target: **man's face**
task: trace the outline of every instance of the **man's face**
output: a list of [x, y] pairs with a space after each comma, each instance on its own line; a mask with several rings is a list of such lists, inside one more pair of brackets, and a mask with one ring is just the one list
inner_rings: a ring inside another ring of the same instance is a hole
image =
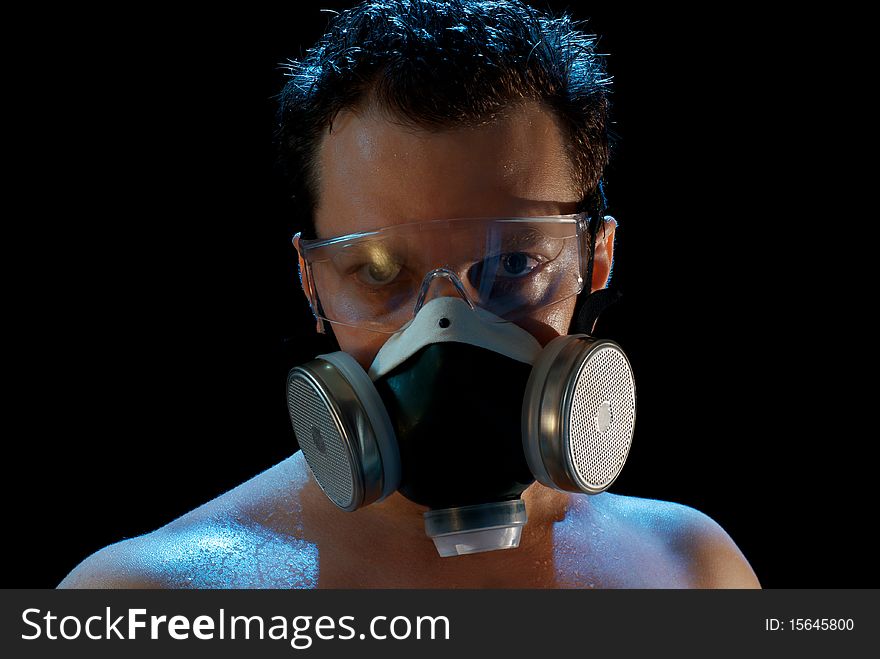
[[[534, 102], [511, 109], [508, 116], [490, 125], [431, 133], [398, 124], [380, 109], [340, 112], [333, 122], [332, 133], [326, 133], [318, 151], [318, 204], [314, 220], [318, 239], [396, 225], [447, 218], [503, 216], [524, 217], [575, 213], [579, 197], [571, 181], [571, 164], [564, 150], [562, 136], [551, 113]], [[572, 297], [516, 320], [543, 344], [568, 331], [576, 299]], [[342, 350], [349, 353], [366, 369], [390, 335], [336, 324], [332, 327]], [[607, 238], [597, 245], [593, 282], [594, 289], [604, 286], [610, 271], [613, 231], [607, 231]], [[454, 288], [432, 287], [432, 295], [455, 295]]]

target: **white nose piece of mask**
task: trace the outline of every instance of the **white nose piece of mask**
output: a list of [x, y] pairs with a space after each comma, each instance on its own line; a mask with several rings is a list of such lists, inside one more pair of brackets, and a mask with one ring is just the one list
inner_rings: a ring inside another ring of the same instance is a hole
[[371, 379], [375, 381], [404, 362], [423, 348], [434, 343], [453, 342], [463, 343], [487, 349], [521, 362], [532, 365], [543, 348], [534, 336], [515, 324], [480, 308], [472, 309], [461, 297], [443, 296], [432, 299], [423, 306], [409, 325], [389, 338], [376, 356], [368, 372]]

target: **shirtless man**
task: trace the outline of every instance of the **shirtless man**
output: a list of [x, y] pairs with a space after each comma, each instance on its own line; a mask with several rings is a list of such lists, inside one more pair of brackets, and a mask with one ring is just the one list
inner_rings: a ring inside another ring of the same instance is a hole
[[[286, 147], [303, 222], [320, 239], [444, 218], [541, 217], [573, 214], [595, 189], [607, 159], [605, 77], [589, 38], [575, 33], [565, 19], [543, 23], [544, 38], [536, 48], [530, 12], [513, 0], [503, 22], [481, 3], [452, 3], [444, 8], [410, 1], [365, 4], [340, 16], [304, 63], [294, 63], [283, 106], [281, 141]], [[695, 588], [759, 588], [757, 577], [728, 534], [705, 514], [684, 505], [605, 493], [590, 495], [563, 491], [534, 482], [521, 494], [529, 515], [517, 548], [442, 558], [426, 533], [423, 513], [430, 509], [398, 493], [349, 513], [342, 510], [321, 490], [301, 451], [240, 486], [151, 533], [110, 545], [84, 560], [59, 585], [64, 588], [209, 588], [232, 587], [313, 588]], [[542, 345], [570, 331], [576, 296], [534, 310], [515, 321]], [[367, 370], [390, 334], [348, 324], [331, 324], [340, 347]], [[610, 279], [615, 225], [608, 222], [595, 246], [591, 290], [603, 289]], [[385, 87], [377, 88], [370, 74], [390, 59], [398, 65], [383, 76]], [[453, 285], [438, 285], [430, 296], [456, 296]], [[352, 45], [375, 51], [376, 64], [358, 56]], [[517, 75], [536, 66], [552, 71], [550, 76]], [[368, 81], [361, 94], [352, 94], [353, 80]], [[488, 23], [499, 31], [474, 34]], [[456, 487], [455, 474], [449, 474], [449, 488]], [[480, 378], [482, 373], [464, 373], [463, 378]], [[335, 110], [323, 116], [313, 108]], [[570, 60], [570, 67], [552, 65]]]

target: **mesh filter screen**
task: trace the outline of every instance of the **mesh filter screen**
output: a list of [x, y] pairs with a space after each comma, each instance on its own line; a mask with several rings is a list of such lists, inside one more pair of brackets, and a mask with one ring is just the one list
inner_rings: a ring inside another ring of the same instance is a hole
[[333, 414], [313, 382], [297, 373], [288, 380], [288, 406], [295, 434], [308, 464], [320, 486], [331, 500], [339, 507], [346, 508], [352, 504], [355, 477], [346, 444], [334, 419]]
[[628, 453], [634, 429], [635, 411], [635, 392], [633, 376], [625, 356], [614, 347], [608, 346], [595, 351], [583, 366], [577, 380], [569, 414], [570, 441], [569, 446], [569, 456], [578, 476], [592, 488], [602, 488], [615, 478], [621, 469]]

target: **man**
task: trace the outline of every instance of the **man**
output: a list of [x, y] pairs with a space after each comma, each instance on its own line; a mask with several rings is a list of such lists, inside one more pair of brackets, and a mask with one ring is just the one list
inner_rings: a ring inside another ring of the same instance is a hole
[[[290, 80], [281, 97], [279, 141], [303, 230], [297, 241], [304, 287], [321, 330], [332, 329], [342, 352], [381, 386], [376, 366], [402, 343], [424, 340], [413, 332], [425, 309], [446, 305], [486, 337], [505, 332], [538, 350], [570, 332], [587, 294], [607, 287], [613, 259], [615, 222], [601, 214], [599, 183], [608, 158], [606, 77], [592, 38], [576, 30], [568, 17], [547, 17], [519, 2], [393, 0], [364, 3], [337, 16], [320, 43], [290, 69]], [[683, 505], [604, 493], [589, 496], [529, 480], [515, 498], [505, 491], [498, 499], [524, 502], [529, 518], [509, 545], [457, 545], [460, 555], [442, 556], [426, 531], [425, 512], [466, 501], [459, 493], [481, 486], [468, 459], [449, 450], [463, 444], [456, 429], [421, 447], [432, 452], [415, 459], [408, 453], [396, 418], [403, 473], [378, 483], [387, 490], [346, 509], [330, 496], [326, 473], [320, 486], [302, 451], [229, 492], [149, 534], [109, 546], [83, 561], [59, 587], [440, 587], [445, 588], [760, 587], [751, 567], [726, 532], [706, 515]], [[479, 420], [480, 403], [508, 385], [509, 378], [476, 363], [457, 369], [444, 389], [428, 389], [427, 406], [455, 390], [432, 419], [459, 429], [472, 448], [491, 437], [472, 428], [511, 421], [487, 410]], [[327, 450], [320, 431], [300, 421], [299, 445]], [[458, 394], [476, 404], [463, 414], [454, 394], [477, 386], [478, 395]], [[391, 367], [424, 352], [421, 342]], [[487, 482], [497, 478], [490, 465], [482, 471]], [[301, 410], [295, 400], [291, 409], [295, 427]], [[517, 450], [495, 452], [502, 463]], [[489, 249], [508, 240], [518, 247]], [[547, 254], [534, 247], [537, 233]], [[416, 379], [403, 396], [421, 387]]]

